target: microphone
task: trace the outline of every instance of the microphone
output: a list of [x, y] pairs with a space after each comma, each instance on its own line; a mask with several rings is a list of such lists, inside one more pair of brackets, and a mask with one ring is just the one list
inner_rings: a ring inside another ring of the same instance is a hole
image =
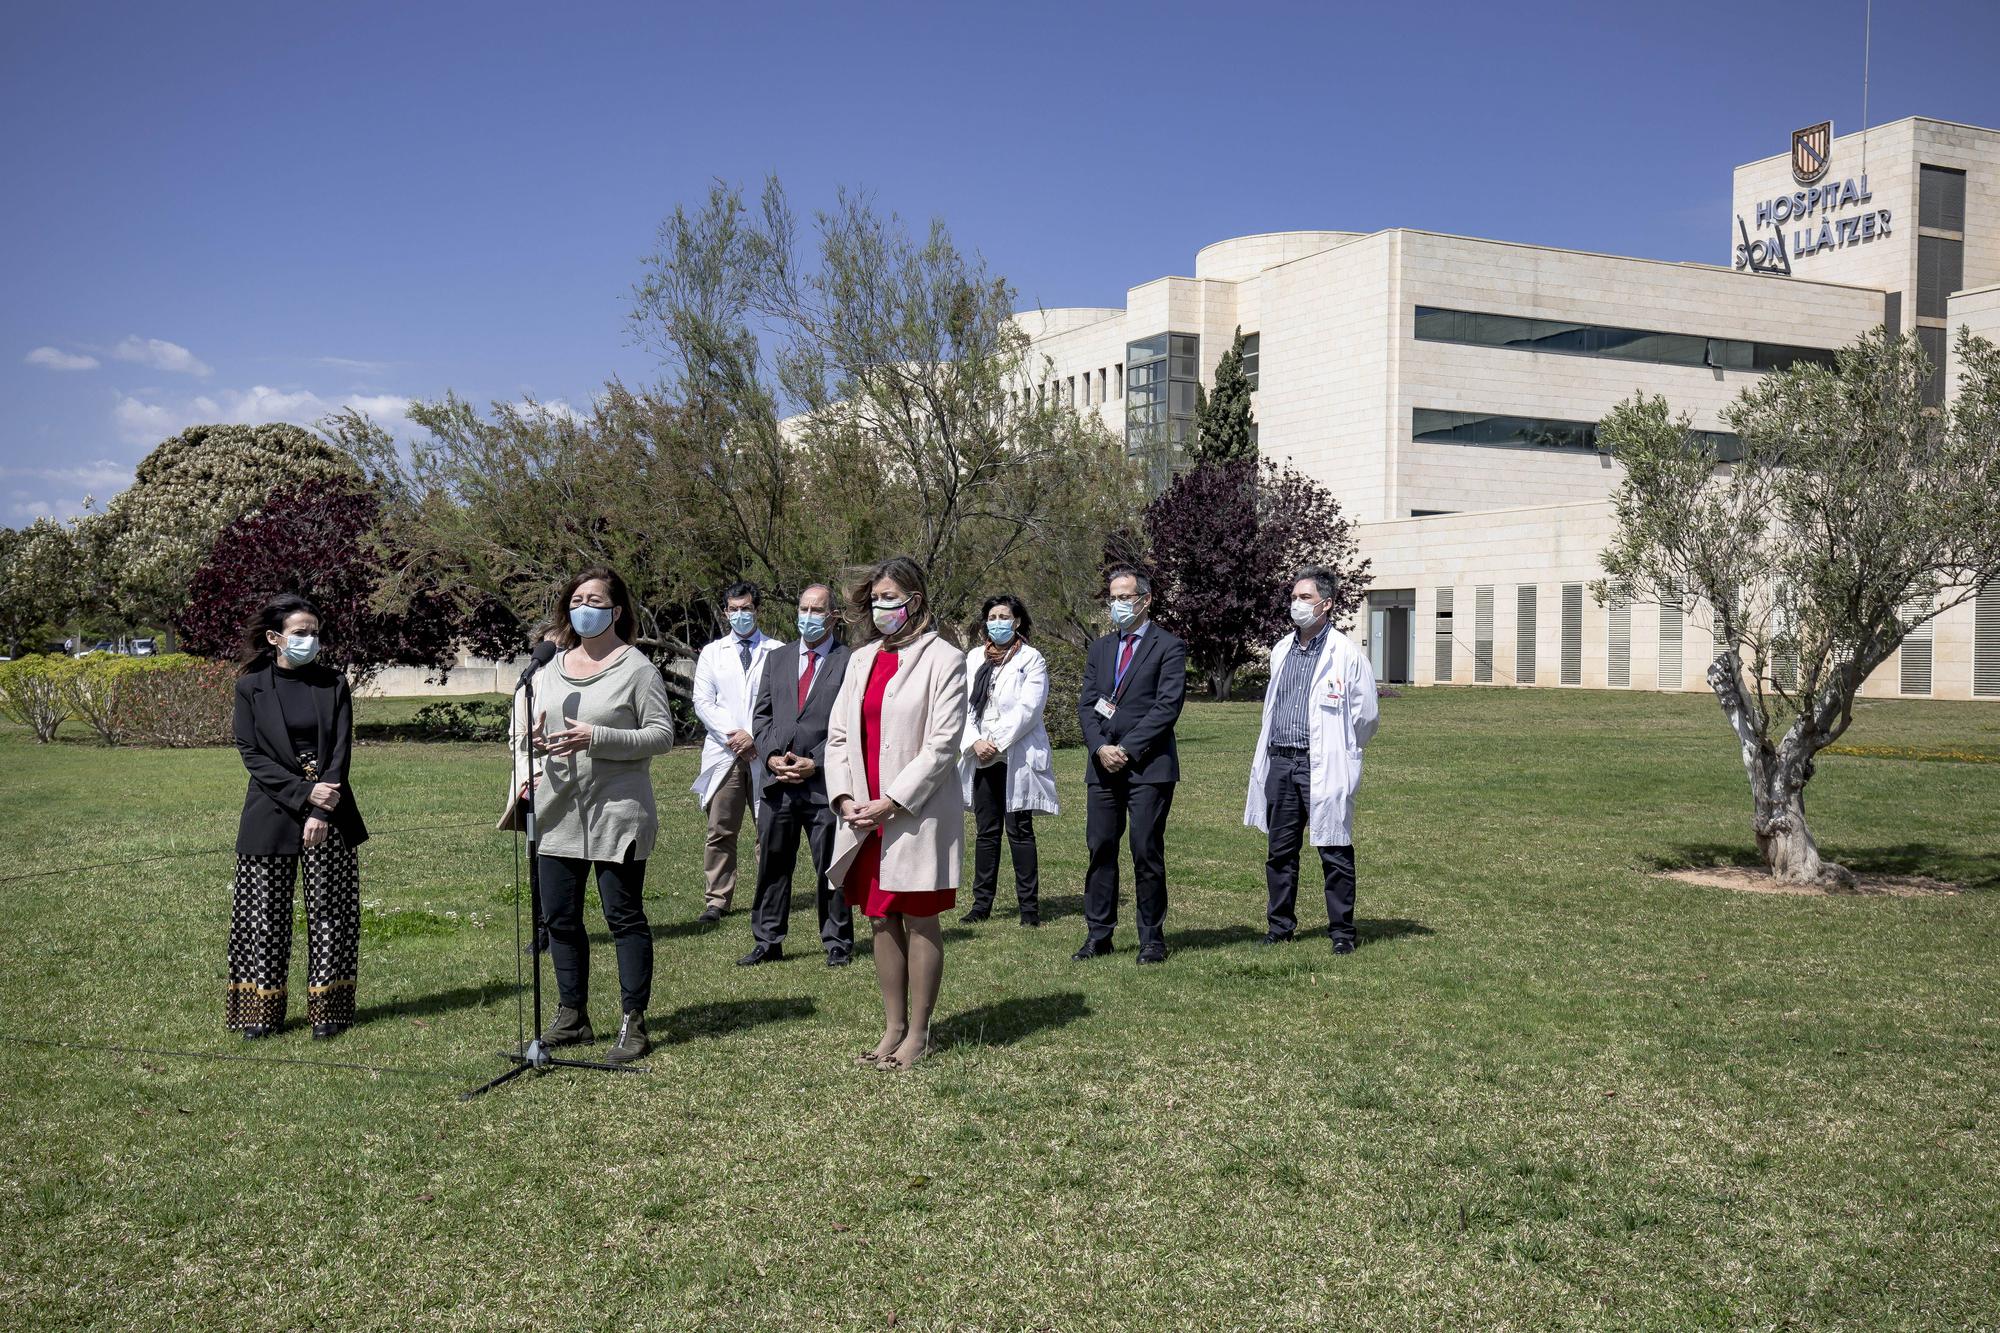
[[536, 645], [531, 656], [531, 663], [522, 672], [517, 685], [527, 683], [535, 673], [556, 657], [561, 648], [555, 643], [544, 639]]

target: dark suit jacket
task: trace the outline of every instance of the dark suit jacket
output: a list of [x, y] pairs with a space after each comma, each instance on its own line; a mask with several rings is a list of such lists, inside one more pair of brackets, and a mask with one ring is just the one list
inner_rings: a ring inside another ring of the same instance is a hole
[[[236, 846], [239, 855], [295, 855], [301, 852], [304, 825], [312, 809], [309, 798], [313, 780], [308, 779], [294, 753], [276, 690], [273, 665], [265, 665], [237, 678], [234, 705], [234, 738], [250, 777]], [[300, 670], [300, 676], [311, 683], [319, 721], [317, 746], [321, 781], [341, 783], [340, 803], [328, 818], [350, 847], [362, 843], [368, 836], [348, 778], [352, 741], [352, 703], [348, 684], [340, 672], [316, 664]]]
[[[1121, 687], [1113, 691], [1121, 636], [1114, 632], [1098, 639], [1090, 646], [1079, 705], [1081, 729], [1090, 757], [1088, 781], [1098, 785], [1112, 775], [1138, 784], [1176, 783], [1180, 777], [1174, 728], [1185, 699], [1186, 643], [1151, 621], [1138, 644]], [[1105, 744], [1121, 745], [1131, 760], [1117, 776], [1103, 773], [1095, 752]], [[1101, 717], [1094, 706], [1100, 697], [1111, 697], [1117, 708], [1112, 718]]]
[[850, 656], [847, 646], [835, 637], [818, 665], [804, 709], [798, 708], [797, 691], [802, 645], [795, 639], [772, 651], [763, 664], [762, 682], [754, 705], [752, 730], [757, 756], [754, 768], [762, 792], [772, 792], [792, 786], [777, 779], [765, 761], [769, 756], [788, 752], [812, 759], [819, 768], [802, 786], [809, 799], [822, 804], [828, 799], [824, 783], [825, 746], [832, 707], [841, 686]]

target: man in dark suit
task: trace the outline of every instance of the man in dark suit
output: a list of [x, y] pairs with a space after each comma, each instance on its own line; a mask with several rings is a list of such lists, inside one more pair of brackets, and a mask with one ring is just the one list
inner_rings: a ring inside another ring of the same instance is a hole
[[1089, 863], [1085, 892], [1086, 942], [1072, 957], [1079, 962], [1111, 952], [1119, 898], [1119, 838], [1130, 824], [1141, 964], [1164, 963], [1167, 896], [1164, 860], [1164, 831], [1179, 774], [1174, 728], [1184, 702], [1186, 642], [1149, 620], [1150, 581], [1132, 565], [1117, 565], [1107, 575], [1108, 604], [1114, 629], [1090, 646], [1078, 713], [1089, 756], [1087, 820]]
[[832, 630], [832, 594], [828, 586], [816, 584], [803, 590], [798, 601], [798, 639], [776, 648], [766, 662], [752, 715], [759, 797], [757, 882], [750, 915], [755, 945], [737, 964], [745, 967], [782, 959], [792, 900], [792, 883], [801, 833], [806, 838], [814, 867], [820, 935], [829, 968], [848, 965], [853, 949], [853, 915], [839, 888], [827, 880], [837, 816], [829, 808], [822, 769], [829, 719], [848, 664], [849, 651]]

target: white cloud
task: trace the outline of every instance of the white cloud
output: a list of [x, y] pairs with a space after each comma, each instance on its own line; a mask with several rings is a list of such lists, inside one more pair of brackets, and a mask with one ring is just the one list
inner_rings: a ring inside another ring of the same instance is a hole
[[108, 460], [98, 460], [70, 467], [0, 467], [0, 481], [28, 483], [10, 487], [7, 512], [10, 523], [17, 526], [45, 517], [68, 519], [85, 513], [87, 500], [99, 502], [130, 484], [134, 472], [131, 466]]
[[26, 503], [15, 503], [9, 506], [9, 516], [19, 524], [24, 526], [39, 518], [51, 518], [55, 516], [55, 507], [44, 501], [33, 501]]
[[287, 390], [265, 385], [255, 385], [243, 390], [226, 389], [174, 403], [146, 402], [130, 395], [120, 395], [113, 413], [122, 438], [130, 444], [154, 444], [194, 424], [260, 424], [286, 422], [310, 428], [327, 416], [349, 406], [365, 413], [393, 434], [408, 434], [413, 428], [406, 415], [412, 399], [394, 394], [365, 395], [355, 393], [332, 399], [308, 390]]
[[329, 356], [313, 357], [314, 363], [367, 376], [382, 375], [392, 368], [391, 362]]
[[51, 346], [41, 346], [30, 351], [25, 358], [25, 363], [59, 371], [77, 371], [95, 369], [101, 364], [96, 358], [87, 354], [65, 352]]
[[205, 377], [212, 373], [212, 368], [194, 356], [187, 348], [165, 340], [153, 338], [141, 339], [135, 335], [127, 337], [111, 350], [111, 355], [120, 360], [142, 364], [159, 370]]

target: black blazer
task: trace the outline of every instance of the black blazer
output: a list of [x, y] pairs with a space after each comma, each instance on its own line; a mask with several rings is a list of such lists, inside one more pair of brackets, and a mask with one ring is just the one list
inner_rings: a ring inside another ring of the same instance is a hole
[[[267, 664], [237, 678], [234, 704], [234, 737], [250, 778], [240, 822], [236, 849], [239, 855], [295, 855], [301, 853], [304, 825], [312, 809], [309, 799], [313, 781], [306, 777], [293, 751], [276, 689], [275, 666]], [[352, 745], [352, 709], [350, 689], [343, 674], [316, 663], [298, 671], [301, 678], [312, 684], [320, 732], [315, 750], [320, 762], [320, 781], [341, 783], [340, 803], [328, 818], [350, 847], [362, 843], [368, 835], [351, 788], [348, 771]]]
[[804, 709], [797, 707], [797, 687], [802, 646], [796, 639], [772, 651], [763, 664], [762, 682], [753, 709], [752, 733], [756, 744], [755, 772], [761, 793], [790, 787], [772, 774], [765, 761], [768, 756], [788, 752], [812, 759], [819, 768], [802, 786], [809, 800], [823, 804], [827, 798], [824, 782], [824, 752], [832, 707], [841, 687], [850, 656], [849, 649], [836, 635], [818, 665]]
[[[1174, 728], [1185, 699], [1186, 642], [1150, 620], [1136, 647], [1121, 688], [1113, 690], [1122, 635], [1113, 632], [1091, 643], [1078, 710], [1081, 728], [1090, 759], [1087, 782], [1098, 785], [1114, 777], [1142, 785], [1176, 783], [1180, 776]], [[1131, 762], [1117, 775], [1106, 775], [1096, 757], [1097, 750], [1108, 743], [1124, 748]], [[1117, 707], [1112, 717], [1104, 718], [1094, 707], [1100, 697], [1110, 697]]]

